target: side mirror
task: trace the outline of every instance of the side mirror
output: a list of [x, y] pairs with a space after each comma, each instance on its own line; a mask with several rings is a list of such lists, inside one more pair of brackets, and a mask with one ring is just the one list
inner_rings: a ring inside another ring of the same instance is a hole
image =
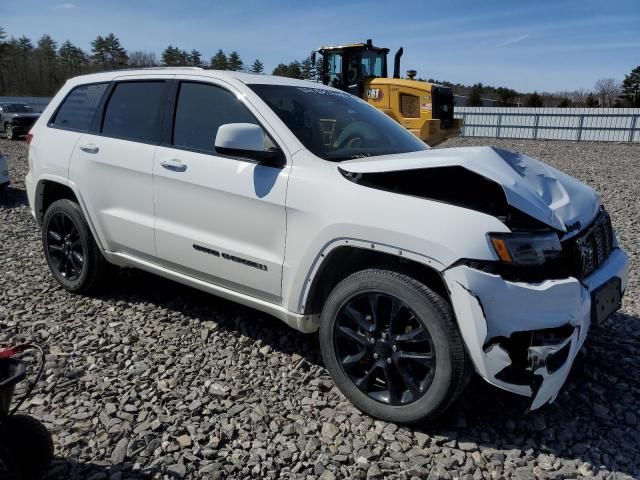
[[262, 128], [258, 125], [246, 123], [231, 123], [220, 126], [216, 135], [215, 142], [215, 150], [220, 154], [249, 159], [264, 165], [282, 168], [284, 165], [284, 157], [282, 151], [278, 148], [265, 149], [265, 134]]

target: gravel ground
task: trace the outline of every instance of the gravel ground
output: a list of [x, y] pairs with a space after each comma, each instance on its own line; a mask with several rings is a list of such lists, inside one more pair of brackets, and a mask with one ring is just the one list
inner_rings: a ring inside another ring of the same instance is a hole
[[138, 271], [121, 272], [97, 297], [70, 296], [53, 281], [45, 263], [37, 229], [29, 214], [23, 180], [27, 167], [25, 144], [0, 140], [0, 150], [9, 156], [13, 184], [0, 201], [0, 343], [34, 340], [48, 349], [44, 378], [24, 410], [41, 419], [53, 433], [57, 457], [48, 476], [52, 479], [203, 478], [369, 478], [559, 479], [585, 477], [625, 479], [640, 478], [640, 330], [639, 277], [640, 214], [636, 196], [640, 188], [640, 145], [471, 139], [455, 139], [444, 146], [493, 144], [534, 155], [584, 180], [598, 190], [611, 213], [621, 242], [632, 257], [632, 277], [622, 311], [588, 338], [588, 354], [581, 368], [576, 368], [554, 404], [527, 413], [528, 400], [498, 390], [475, 378], [460, 402], [435, 423], [418, 427], [399, 426], [374, 420], [360, 413], [335, 389], [320, 360], [316, 337], [297, 333], [266, 315]]

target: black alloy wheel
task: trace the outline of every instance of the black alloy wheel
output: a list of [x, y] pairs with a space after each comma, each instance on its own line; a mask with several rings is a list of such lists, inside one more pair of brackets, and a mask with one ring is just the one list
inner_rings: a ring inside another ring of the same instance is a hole
[[449, 407], [465, 389], [472, 371], [450, 303], [438, 293], [410, 276], [391, 270], [372, 268], [356, 272], [346, 277], [333, 288], [322, 308], [319, 340], [324, 362], [337, 387], [357, 408], [374, 417], [398, 423], [416, 423], [435, 417]]
[[50, 269], [54, 277], [68, 292], [81, 293], [87, 292], [97, 287], [107, 272], [107, 263], [94, 239], [89, 226], [78, 203], [68, 199], [61, 199], [54, 202], [46, 209], [42, 223], [42, 240], [45, 256]]
[[65, 212], [58, 212], [52, 216], [47, 226], [47, 248], [54, 267], [62, 277], [72, 282], [77, 280], [81, 275], [83, 271], [85, 259], [85, 253], [79, 231], [71, 218]]
[[370, 398], [388, 405], [405, 405], [415, 401], [425, 394], [433, 380], [436, 367], [436, 355], [432, 339], [427, 329], [417, 318], [416, 314], [405, 302], [394, 296], [379, 291], [371, 291], [354, 296], [348, 300], [339, 311], [334, 327], [335, 348], [342, 368], [356, 386]]

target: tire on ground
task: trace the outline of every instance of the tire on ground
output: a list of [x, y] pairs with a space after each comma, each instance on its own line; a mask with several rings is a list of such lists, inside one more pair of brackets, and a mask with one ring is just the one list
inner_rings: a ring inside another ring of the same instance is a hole
[[[107, 271], [107, 263], [97, 245], [80, 207], [77, 203], [67, 199], [61, 199], [52, 203], [45, 212], [42, 225], [42, 240], [45, 257], [53, 275], [60, 284], [68, 291], [74, 293], [86, 293], [96, 288]], [[84, 254], [84, 259], [82, 271], [78, 278], [72, 281], [62, 276], [56, 267], [51, 257], [48, 246], [48, 226], [53, 216], [58, 213], [62, 213], [70, 219], [78, 230]]]
[[[388, 421], [400, 423], [413, 423], [425, 421], [443, 412], [457, 399], [467, 386], [472, 370], [450, 304], [428, 287], [412, 278], [392, 271], [375, 269], [369, 269], [352, 274], [337, 285], [330, 294], [323, 308], [319, 338], [324, 362], [336, 385], [351, 402], [367, 414]], [[343, 305], [352, 297], [368, 291], [378, 291], [400, 299], [413, 309], [431, 336], [436, 355], [436, 370], [433, 381], [426, 392], [414, 402], [403, 405], [389, 405], [373, 399], [360, 390], [345, 373], [337, 357], [334, 339], [334, 326], [337, 315]]]

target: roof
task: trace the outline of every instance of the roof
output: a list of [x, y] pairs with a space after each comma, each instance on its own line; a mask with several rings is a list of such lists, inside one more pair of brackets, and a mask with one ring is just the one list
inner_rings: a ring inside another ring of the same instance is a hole
[[191, 67], [163, 67], [161, 68], [124, 69], [85, 75], [72, 78], [68, 81], [73, 84], [93, 83], [110, 81], [121, 77], [148, 76], [167, 76], [185, 74], [226, 80], [233, 79], [246, 84], [266, 84], [296, 86], [301, 86], [314, 88], [333, 89], [320, 83], [307, 80], [302, 80], [285, 77], [224, 70], [208, 70]]
[[389, 49], [387, 48], [373, 46], [372, 44], [359, 42], [361, 43], [355, 43], [339, 45], [330, 45], [322, 46], [317, 50], [320, 52], [327, 50], [332, 50], [352, 48], [363, 48], [367, 50], [381, 51], [385, 53], [389, 53]]

